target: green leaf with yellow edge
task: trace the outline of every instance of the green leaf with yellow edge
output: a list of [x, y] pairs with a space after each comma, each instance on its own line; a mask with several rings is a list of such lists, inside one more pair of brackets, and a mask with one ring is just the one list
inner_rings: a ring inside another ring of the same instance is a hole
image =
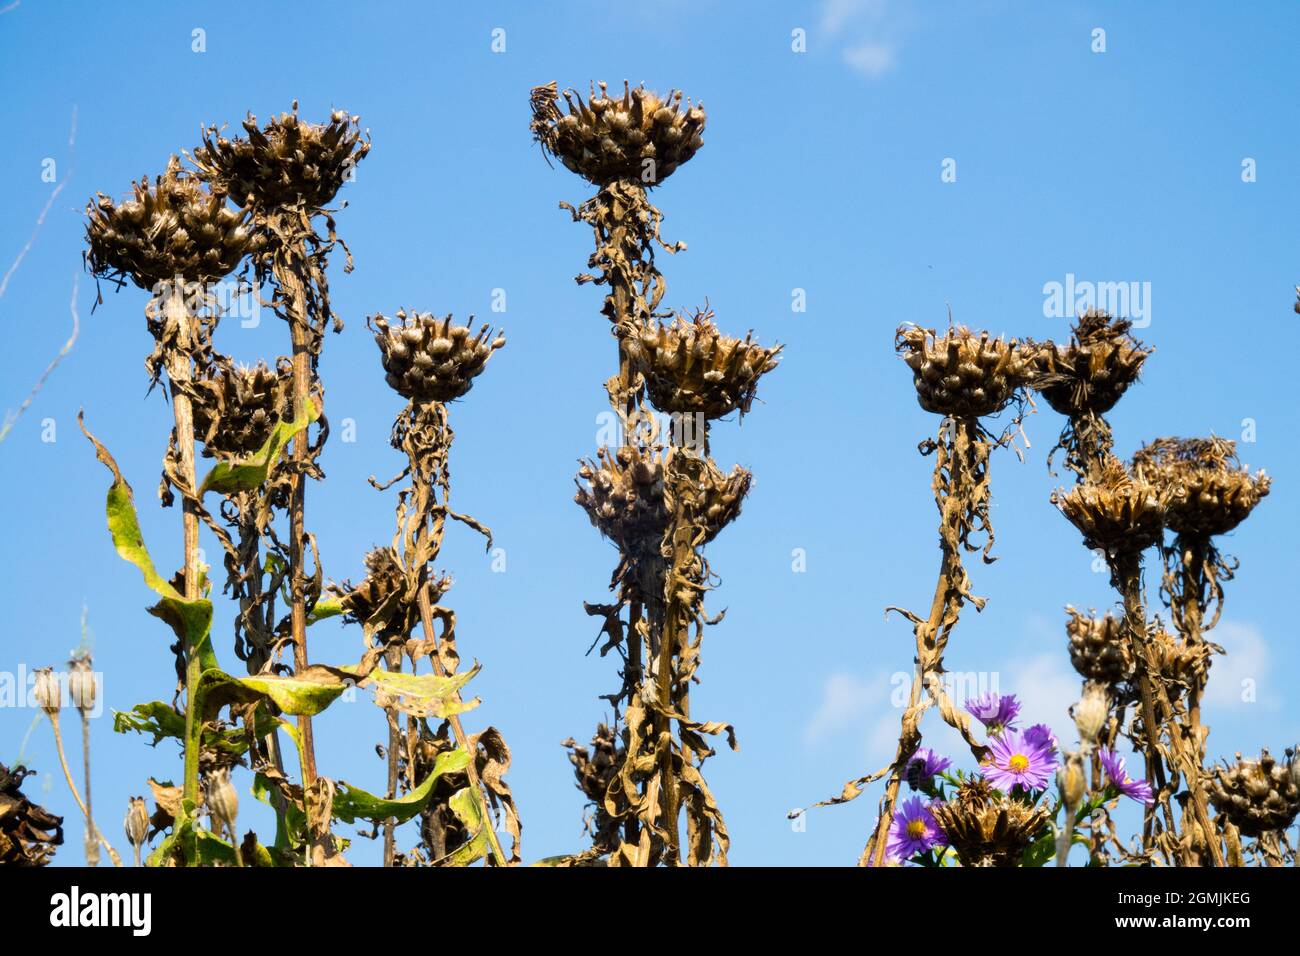
[[212, 602], [205, 598], [188, 600], [168, 581], [158, 573], [144, 543], [130, 485], [125, 479], [111, 454], [85, 427], [84, 413], [79, 412], [78, 421], [83, 433], [95, 448], [97, 457], [111, 472], [114, 480], [107, 494], [106, 509], [107, 524], [116, 550], [122, 558], [135, 566], [141, 573], [147, 586], [163, 599], [149, 611], [170, 625], [182, 643], [187, 655], [196, 654], [205, 669], [216, 667], [217, 662], [210, 643], [210, 634], [213, 612]]
[[379, 797], [339, 780], [332, 808], [332, 815], [342, 822], [353, 823], [359, 818], [375, 822], [392, 820], [399, 825], [413, 818], [427, 806], [437, 781], [442, 775], [462, 771], [469, 765], [470, 755], [465, 750], [454, 750], [439, 754], [432, 769], [421, 784], [404, 797], [391, 799]]
[[320, 409], [309, 398], [307, 414], [289, 422], [279, 422], [263, 446], [250, 457], [232, 462], [219, 462], [206, 476], [199, 489], [199, 498], [210, 491], [226, 494], [256, 489], [266, 481], [271, 469], [294, 436], [305, 429], [319, 417]]
[[283, 713], [293, 716], [315, 716], [324, 710], [355, 683], [354, 679], [344, 672], [321, 665], [314, 665], [290, 677], [264, 675], [236, 678], [218, 669], [206, 671], [201, 675], [198, 696], [202, 697], [201, 710], [206, 719], [227, 704], [266, 699], [274, 703]]
[[342, 600], [338, 598], [328, 598], [317, 601], [307, 617], [307, 624], [310, 625], [331, 617], [342, 615], [344, 611]]
[[397, 709], [414, 716], [444, 719], [477, 707], [481, 701], [477, 698], [466, 701], [460, 699], [460, 690], [481, 670], [480, 665], [476, 664], [470, 670], [447, 677], [430, 674], [419, 675], [375, 669], [361, 683], [362, 687], [373, 685], [395, 699], [393, 704]]
[[450, 798], [449, 805], [457, 817], [473, 836], [463, 844], [447, 855], [434, 862], [436, 866], [465, 867], [487, 856], [489, 852], [487, 824], [483, 820], [473, 788], [467, 787], [460, 790]]

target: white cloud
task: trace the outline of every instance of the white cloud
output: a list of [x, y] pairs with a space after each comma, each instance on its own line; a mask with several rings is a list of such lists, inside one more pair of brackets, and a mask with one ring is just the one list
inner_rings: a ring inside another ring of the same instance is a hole
[[1207, 635], [1208, 639], [1223, 646], [1227, 654], [1214, 656], [1203, 703], [1208, 717], [1220, 710], [1241, 710], [1259, 706], [1271, 711], [1279, 708], [1279, 701], [1275, 688], [1269, 684], [1269, 650], [1266, 642], [1257, 627], [1248, 623], [1224, 620]]
[[841, 33], [849, 24], [862, 19], [879, 20], [886, 14], [887, 0], [826, 0], [822, 5], [821, 22], [821, 31], [829, 37]]
[[845, 50], [843, 57], [845, 62], [855, 71], [870, 79], [875, 79], [891, 71], [896, 65], [896, 54], [894, 45], [878, 42], [866, 42]]

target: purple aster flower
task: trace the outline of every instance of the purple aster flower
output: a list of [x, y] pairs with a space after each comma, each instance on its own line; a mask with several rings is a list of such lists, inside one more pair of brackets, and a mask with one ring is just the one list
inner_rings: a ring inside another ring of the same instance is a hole
[[913, 797], [903, 803], [900, 809], [896, 810], [886, 846], [887, 855], [899, 862], [904, 862], [937, 846], [947, 845], [946, 837], [934, 818], [928, 805], [919, 797]]
[[910, 787], [914, 790], [921, 790], [929, 785], [933, 777], [947, 769], [951, 764], [951, 760], [936, 754], [929, 748], [919, 747], [908, 761], [905, 775]]
[[1013, 729], [1013, 723], [1020, 711], [1020, 703], [1014, 695], [1001, 695], [991, 692], [972, 699], [968, 699], [965, 705], [967, 710], [984, 724], [989, 734], [995, 736], [1001, 734], [1004, 730]]
[[1055, 769], [1055, 751], [1048, 741], [1044, 741], [1039, 735], [1013, 730], [1009, 730], [991, 740], [989, 757], [981, 768], [985, 777], [994, 787], [1009, 793], [1018, 785], [1026, 790], [1035, 789], [1045, 789]]
[[1148, 805], [1153, 805], [1155, 801], [1149, 782], [1133, 779], [1128, 776], [1125, 764], [1125, 759], [1113, 750], [1101, 747], [1099, 754], [1106, 776], [1117, 788], [1121, 794]]
[[1035, 724], [1024, 731], [1025, 740], [1038, 743], [1054, 752], [1058, 749], [1058, 741], [1049, 726], [1045, 724]]

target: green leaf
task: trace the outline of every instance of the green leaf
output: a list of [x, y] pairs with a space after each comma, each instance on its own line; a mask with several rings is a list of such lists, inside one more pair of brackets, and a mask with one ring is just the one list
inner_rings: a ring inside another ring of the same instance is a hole
[[345, 823], [353, 823], [359, 818], [376, 822], [392, 820], [399, 825], [411, 819], [426, 807], [432, 795], [435, 783], [442, 775], [464, 770], [470, 762], [470, 755], [464, 749], [441, 753], [436, 759], [433, 768], [421, 784], [404, 797], [390, 799], [379, 797], [339, 780], [332, 810], [334, 817]]
[[290, 422], [280, 421], [263, 446], [249, 458], [231, 462], [219, 462], [206, 476], [199, 489], [199, 498], [210, 491], [226, 494], [256, 489], [264, 483], [283, 450], [297, 433], [305, 429], [319, 417], [319, 408], [309, 398], [307, 415]]
[[283, 713], [293, 716], [315, 716], [323, 711], [350, 687], [354, 685], [354, 680], [345, 674], [341, 676], [337, 669], [315, 664], [298, 674], [287, 677], [264, 675], [236, 678], [218, 669], [205, 671], [200, 679], [199, 693], [202, 697], [205, 718], [227, 704], [266, 699], [274, 703]]
[[465, 867], [487, 856], [489, 851], [487, 826], [481, 815], [476, 795], [470, 786], [460, 790], [450, 798], [449, 805], [457, 817], [473, 835], [470, 839], [447, 855], [436, 861], [436, 866]]
[[179, 714], [170, 706], [160, 701], [154, 701], [149, 703], [137, 704], [128, 712], [114, 711], [114, 732], [119, 733], [135, 732], [152, 734], [151, 746], [155, 746], [164, 738], [184, 739], [185, 721], [183, 715]]
[[78, 420], [83, 433], [96, 449], [97, 458], [111, 471], [114, 480], [107, 494], [106, 509], [107, 524], [117, 553], [141, 572], [146, 585], [163, 599], [149, 611], [170, 625], [182, 643], [187, 655], [197, 654], [205, 669], [218, 666], [209, 640], [213, 611], [212, 602], [205, 598], [189, 600], [179, 593], [173, 585], [158, 573], [144, 543], [131, 488], [110, 453], [86, 428], [83, 414], [79, 413]]
[[310, 625], [331, 617], [342, 615], [344, 611], [341, 598], [329, 598], [317, 601], [307, 618], [307, 624]]

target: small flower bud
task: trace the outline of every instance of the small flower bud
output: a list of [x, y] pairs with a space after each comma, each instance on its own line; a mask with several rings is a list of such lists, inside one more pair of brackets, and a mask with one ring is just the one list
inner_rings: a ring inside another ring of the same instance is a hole
[[55, 716], [61, 707], [61, 692], [58, 678], [54, 675], [52, 667], [38, 668], [34, 673], [35, 678], [34, 695], [36, 703], [50, 716]]
[[86, 653], [73, 658], [69, 663], [68, 688], [73, 704], [84, 714], [93, 709], [96, 699], [97, 687], [90, 654]]
[[1089, 749], [1096, 745], [1099, 732], [1107, 720], [1109, 709], [1108, 695], [1104, 684], [1088, 680], [1085, 684], [1080, 700], [1073, 705], [1071, 713], [1079, 733], [1081, 742]]
[[1057, 782], [1061, 800], [1068, 813], [1074, 813], [1083, 797], [1086, 787], [1086, 783], [1081, 756], [1077, 753], [1071, 753], [1066, 756], [1065, 762], [1057, 769]]
[[230, 779], [229, 770], [224, 767], [211, 772], [208, 776], [206, 786], [206, 800], [208, 809], [214, 821], [223, 826], [233, 835], [238, 809], [238, 801], [237, 792]]
[[149, 816], [144, 798], [140, 796], [130, 798], [128, 810], [124, 822], [124, 830], [129, 843], [137, 849], [146, 841], [149, 825]]

